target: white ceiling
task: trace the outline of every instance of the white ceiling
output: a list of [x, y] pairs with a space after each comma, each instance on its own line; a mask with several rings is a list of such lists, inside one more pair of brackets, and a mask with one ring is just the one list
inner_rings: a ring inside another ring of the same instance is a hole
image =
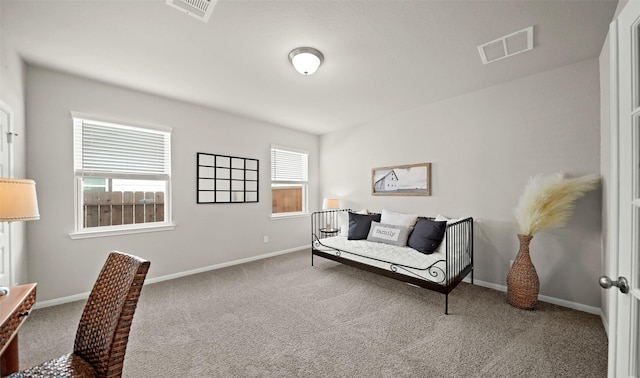
[[[317, 134], [322, 134], [384, 117], [390, 114], [558, 67], [598, 56], [617, 4], [616, 0], [476, 1], [265, 1], [219, 0], [207, 24], [164, 4], [165, 0], [93, 1], [49, 1], [0, 0], [1, 31], [28, 63], [45, 66], [152, 93], [194, 103]], [[534, 24], [534, 50], [487, 65], [482, 64], [476, 46]], [[305, 77], [297, 73], [288, 62], [288, 52], [299, 46], [313, 46], [324, 53], [325, 62], [314, 75]]]

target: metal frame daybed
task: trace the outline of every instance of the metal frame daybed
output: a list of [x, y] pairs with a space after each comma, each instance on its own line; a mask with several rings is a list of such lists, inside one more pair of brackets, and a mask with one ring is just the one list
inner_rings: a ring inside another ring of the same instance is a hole
[[[387, 249], [402, 248], [405, 255], [413, 253], [420, 254], [412, 257], [420, 259], [422, 254], [407, 247], [397, 247], [370, 241], [348, 241], [346, 236], [340, 236], [339, 217], [343, 211], [348, 214], [348, 210], [328, 210], [313, 213], [311, 225], [312, 229], [312, 267], [314, 255], [322, 257], [434, 291], [445, 294], [445, 314], [448, 314], [448, 294], [470, 273], [473, 285], [473, 218], [469, 217], [448, 223], [440, 252], [432, 256], [427, 254], [431, 259], [427, 266], [422, 266], [394, 261], [393, 254], [389, 253], [387, 257], [369, 254], [361, 248], [364, 243], [375, 243], [374, 247]], [[326, 225], [334, 225], [328, 229]]]

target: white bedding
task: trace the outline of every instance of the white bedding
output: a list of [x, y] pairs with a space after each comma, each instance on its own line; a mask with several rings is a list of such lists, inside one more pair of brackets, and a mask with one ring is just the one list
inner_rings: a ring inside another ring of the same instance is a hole
[[[363, 240], [348, 240], [346, 236], [337, 236], [314, 241], [314, 249], [373, 266], [440, 284], [445, 284], [445, 252], [438, 252], [428, 255], [419, 252], [409, 247], [400, 247], [387, 244]], [[456, 250], [455, 256], [462, 254], [463, 258], [462, 265], [454, 261], [449, 261], [449, 277], [456, 277], [462, 269], [470, 263], [469, 253], [464, 252], [458, 254]]]

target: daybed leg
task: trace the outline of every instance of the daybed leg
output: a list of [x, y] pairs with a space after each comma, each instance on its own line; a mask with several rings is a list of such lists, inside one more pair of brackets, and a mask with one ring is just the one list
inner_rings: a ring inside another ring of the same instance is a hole
[[448, 294], [445, 294], [445, 315], [448, 315]]
[[314, 266], [314, 256], [312, 252], [311, 255], [311, 266]]

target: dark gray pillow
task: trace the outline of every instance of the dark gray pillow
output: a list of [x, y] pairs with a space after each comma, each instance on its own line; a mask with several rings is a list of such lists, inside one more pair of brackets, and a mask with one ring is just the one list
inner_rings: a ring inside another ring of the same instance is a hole
[[401, 225], [394, 225], [379, 223], [375, 221], [372, 221], [367, 240], [377, 242], [403, 247], [407, 245], [407, 241], [409, 234], [409, 228]]
[[408, 246], [424, 254], [430, 254], [434, 252], [443, 240], [445, 234], [447, 223], [446, 221], [436, 221], [420, 217], [417, 221], [407, 243]]
[[360, 214], [349, 212], [349, 225], [348, 240], [359, 240], [366, 239], [368, 235], [372, 221], [380, 222], [381, 214]]

